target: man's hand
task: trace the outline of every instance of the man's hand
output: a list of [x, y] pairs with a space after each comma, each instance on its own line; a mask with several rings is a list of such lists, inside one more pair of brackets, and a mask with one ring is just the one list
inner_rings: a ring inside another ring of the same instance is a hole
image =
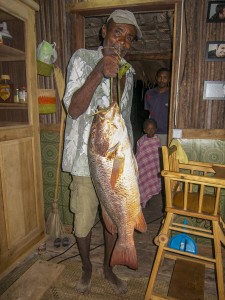
[[[100, 83], [103, 77], [110, 78], [114, 78], [118, 76], [120, 58], [115, 49], [113, 48], [103, 48], [103, 57], [98, 63], [79, 90], [76, 91], [72, 97], [70, 106], [68, 111], [71, 117], [75, 119], [85, 112], [90, 104], [93, 95], [97, 87]], [[115, 92], [114, 91], [115, 98], [117, 95], [117, 82], [118, 81], [114, 80], [114, 86]]]
[[104, 77], [108, 78], [113, 77], [114, 79], [117, 75], [119, 70], [119, 66], [120, 58], [116, 51], [113, 47], [109, 48], [103, 48], [102, 53], [103, 53], [103, 57], [99, 62], [96, 67], [103, 75]]

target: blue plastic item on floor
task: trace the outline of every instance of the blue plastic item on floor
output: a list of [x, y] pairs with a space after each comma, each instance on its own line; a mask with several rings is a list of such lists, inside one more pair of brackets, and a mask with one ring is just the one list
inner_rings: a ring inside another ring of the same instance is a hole
[[[180, 234], [179, 234], [171, 238], [169, 242], [169, 248], [172, 248], [180, 251], [187, 252], [195, 254], [197, 253], [197, 246], [195, 242], [191, 237], [184, 233]], [[187, 222], [185, 219], [184, 224], [187, 224]]]

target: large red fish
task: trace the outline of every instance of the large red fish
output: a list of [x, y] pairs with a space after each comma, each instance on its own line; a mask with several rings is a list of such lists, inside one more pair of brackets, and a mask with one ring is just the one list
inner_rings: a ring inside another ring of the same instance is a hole
[[118, 265], [126, 265], [133, 269], [137, 269], [138, 265], [135, 245], [133, 236], [135, 228], [141, 232], [145, 232], [147, 227], [140, 204], [140, 197], [137, 178], [137, 164], [133, 153], [126, 126], [123, 118], [119, 111], [118, 104], [114, 102], [106, 109], [99, 108], [94, 117], [90, 133], [88, 151], [91, 176], [98, 196], [101, 204], [103, 217], [106, 226], [109, 232], [113, 234], [118, 232], [118, 238], [110, 261], [111, 266]]

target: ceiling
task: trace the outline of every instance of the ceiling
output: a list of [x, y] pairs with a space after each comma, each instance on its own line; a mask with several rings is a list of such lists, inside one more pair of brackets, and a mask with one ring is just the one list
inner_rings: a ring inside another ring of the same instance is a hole
[[[142, 80], [145, 84], [147, 86], [154, 83], [156, 71], [162, 67], [170, 68], [171, 64], [173, 34], [173, 20], [174, 10], [166, 10], [168, 11], [135, 13], [138, 24], [141, 29], [143, 37], [140, 41], [135, 42], [131, 50], [126, 58], [132, 65], [136, 71], [135, 80]], [[96, 16], [94, 17], [85, 17], [85, 47], [88, 49], [95, 49], [100, 45], [99, 32], [101, 27], [108, 16]]]

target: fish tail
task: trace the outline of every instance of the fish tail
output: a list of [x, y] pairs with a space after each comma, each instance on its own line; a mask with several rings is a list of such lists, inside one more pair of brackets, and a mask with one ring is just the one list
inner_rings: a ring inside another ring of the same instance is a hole
[[140, 232], [146, 232], [147, 230], [147, 225], [143, 214], [141, 210], [138, 215], [136, 220], [135, 229], [139, 231]]
[[124, 265], [132, 269], [136, 270], [138, 267], [137, 255], [136, 250], [134, 245], [133, 245], [129, 247], [125, 247], [121, 245], [117, 242], [113, 251], [110, 263], [111, 268], [112, 267], [116, 265]]

